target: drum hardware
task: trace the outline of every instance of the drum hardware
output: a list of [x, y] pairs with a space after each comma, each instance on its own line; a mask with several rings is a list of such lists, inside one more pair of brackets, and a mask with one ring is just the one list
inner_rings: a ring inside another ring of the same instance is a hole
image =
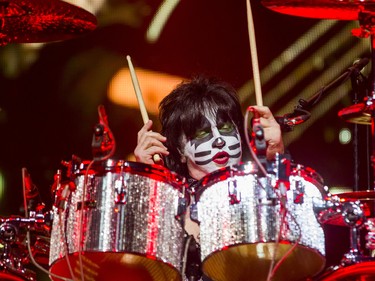
[[305, 192], [304, 185], [298, 180], [297, 180], [293, 189], [293, 202], [296, 204], [303, 204], [304, 196], [304, 190]]
[[233, 172], [231, 169], [231, 180], [228, 181], [228, 193], [229, 201], [231, 205], [240, 203], [241, 199], [241, 194], [237, 189], [237, 183], [236, 178], [235, 180], [233, 176]]
[[94, 131], [91, 145], [92, 149], [93, 159], [95, 161], [103, 161], [110, 158], [114, 153], [116, 148], [116, 144], [114, 136], [109, 126], [108, 122], [108, 118], [105, 109], [104, 105], [99, 105], [98, 107], [99, 123], [94, 127]]
[[[127, 198], [127, 194], [126, 189], [127, 191], [126, 180], [130, 179], [129, 178], [128, 175], [124, 175], [123, 171], [120, 171], [120, 176], [119, 180], [116, 180], [114, 186], [116, 195], [115, 196], [115, 203], [118, 204], [126, 204]], [[124, 178], [127, 177], [127, 179]], [[122, 170], [122, 167], [121, 168]]]
[[[366, 255], [364, 255], [361, 249], [360, 230], [364, 225], [368, 229], [372, 229], [372, 219], [369, 219], [365, 216], [361, 202], [359, 200], [355, 201], [343, 201], [343, 199], [335, 195], [330, 195], [323, 200], [316, 200], [314, 203], [314, 208], [318, 215], [319, 221], [323, 224], [328, 224], [345, 225], [350, 227], [350, 248], [348, 252], [344, 254], [339, 266], [344, 267], [363, 262], [374, 261], [373, 257]], [[371, 240], [372, 233], [370, 232], [366, 237], [368, 246], [366, 247], [370, 250], [374, 249]]]
[[[279, 124], [284, 122], [280, 122], [280, 118], [288, 120], [288, 118], [294, 118], [294, 122], [293, 126], [300, 124], [309, 119], [311, 115], [309, 111], [314, 106], [322, 99], [323, 95], [328, 94], [330, 91], [346, 81], [351, 78], [357, 77], [362, 69], [368, 64], [369, 60], [368, 58], [362, 58], [356, 62], [342, 73], [341, 75], [327, 85], [322, 88], [311, 97], [307, 100], [301, 99], [298, 101], [298, 105], [295, 108], [293, 113], [286, 114], [282, 117], [275, 117]], [[339, 116], [346, 115], [348, 119], [352, 119], [351, 118], [358, 113], [352, 111], [358, 111], [360, 105], [348, 109], [343, 112], [339, 112]], [[263, 0], [264, 4], [269, 0]], [[288, 132], [289, 130], [285, 130]]]
[[177, 207], [178, 205], [177, 210], [176, 219], [182, 219], [182, 216], [186, 214], [186, 212], [189, 202], [185, 197], [180, 197], [178, 198]]
[[[3, 247], [1, 251], [0, 266], [1, 271], [8, 272], [13, 275], [29, 281], [36, 281], [36, 273], [23, 265], [29, 263], [29, 258], [32, 258], [32, 254], [37, 252], [41, 253], [40, 248], [42, 250], [41, 243], [36, 243], [33, 245], [29, 257], [24, 245], [23, 246], [19, 240], [21, 234], [21, 230], [28, 230], [32, 229], [36, 231], [40, 228], [44, 233], [45, 231], [44, 225], [47, 220], [45, 215], [41, 214], [36, 214], [35, 216], [28, 218], [16, 217], [16, 216], [0, 219], [1, 224], [0, 227], [0, 241]], [[28, 245], [31, 243], [30, 238], [27, 238]], [[42, 249], [43, 253], [46, 254], [46, 250]]]
[[67, 201], [71, 193], [71, 192], [75, 191], [76, 188], [75, 183], [69, 180], [67, 181], [61, 181], [61, 171], [60, 169], [56, 171], [55, 177], [55, 181], [53, 185], [52, 186], [52, 192], [54, 193], [55, 201], [54, 205], [60, 210], [65, 210], [67, 206]]
[[95, 29], [97, 25], [97, 21], [95, 16], [83, 9], [64, 1], [54, 0], [14, 0], [8, 1], [1, 1], [0, 19], [2, 23], [0, 37], [0, 45], [5, 45], [9, 43], [34, 43], [45, 42], [69, 39], [86, 33]]
[[[341, 198], [335, 195], [335, 196], [329, 195], [321, 206], [319, 207], [326, 206], [321, 209], [322, 213], [318, 211], [320, 220], [324, 223], [339, 225], [345, 225], [350, 227], [350, 248], [348, 252], [344, 254], [341, 260], [340, 265], [327, 268], [325, 272], [320, 276], [317, 277], [316, 281], [342, 281], [346, 280], [350, 281], [369, 280], [373, 280], [375, 275], [375, 259], [372, 251], [375, 249], [373, 242], [373, 231], [374, 229], [373, 218], [366, 218], [361, 200], [351, 201], [345, 201], [345, 195]], [[365, 255], [361, 249], [360, 230], [365, 226], [368, 231], [366, 238], [366, 247], [371, 253], [371, 255]], [[352, 198], [359, 195], [352, 195], [355, 194], [364, 192], [350, 192]]]

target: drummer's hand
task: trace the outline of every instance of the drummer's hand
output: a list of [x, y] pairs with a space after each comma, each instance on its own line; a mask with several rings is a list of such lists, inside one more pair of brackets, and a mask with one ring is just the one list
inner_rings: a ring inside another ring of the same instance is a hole
[[260, 119], [260, 123], [264, 130], [264, 134], [267, 145], [267, 149], [266, 153], [267, 155], [267, 159], [271, 160], [275, 158], [276, 153], [284, 153], [284, 147], [281, 130], [280, 125], [278, 124], [269, 108], [266, 106], [250, 106], [254, 111], [258, 112]]
[[159, 133], [151, 131], [152, 124], [154, 123], [150, 119], [142, 128], [138, 133], [137, 145], [134, 151], [134, 154], [137, 162], [140, 162], [148, 164], [154, 164], [153, 157], [155, 154], [164, 155], [168, 155], [169, 153], [167, 149], [163, 143], [167, 139]]

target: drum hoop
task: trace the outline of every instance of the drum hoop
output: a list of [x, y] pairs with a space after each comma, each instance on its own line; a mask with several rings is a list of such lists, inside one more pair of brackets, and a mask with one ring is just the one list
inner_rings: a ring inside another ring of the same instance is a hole
[[[95, 162], [92, 166], [89, 172], [90, 175], [96, 175], [100, 176], [104, 175], [109, 172], [116, 173], [122, 172], [137, 175], [149, 177], [155, 180], [163, 182], [168, 184], [172, 186], [182, 192], [187, 186], [185, 178], [170, 170], [160, 165], [152, 165], [139, 162], [126, 161], [122, 160], [118, 160], [108, 159], [110, 160], [99, 162]], [[73, 173], [75, 176], [84, 175], [90, 162], [89, 160], [84, 160], [76, 168]]]
[[208, 174], [198, 181], [198, 188], [192, 193], [195, 197], [195, 201], [198, 202], [200, 197], [205, 190], [209, 187], [217, 183], [228, 179], [235, 175], [236, 176], [241, 176], [253, 174], [257, 174], [258, 170], [256, 166], [252, 161], [242, 163], [221, 168], [213, 172]]
[[[198, 202], [203, 192], [209, 187], [217, 183], [228, 179], [233, 176], [241, 176], [253, 174], [255, 175], [258, 173], [258, 169], [256, 165], [251, 161], [246, 162], [221, 168], [205, 176], [200, 180], [198, 182], [198, 188], [192, 193], [195, 197], [195, 201]], [[300, 176], [305, 180], [309, 182], [319, 189], [322, 195], [326, 193], [323, 180], [319, 173], [312, 169], [308, 167], [302, 165], [292, 164], [292, 167], [290, 176]]]

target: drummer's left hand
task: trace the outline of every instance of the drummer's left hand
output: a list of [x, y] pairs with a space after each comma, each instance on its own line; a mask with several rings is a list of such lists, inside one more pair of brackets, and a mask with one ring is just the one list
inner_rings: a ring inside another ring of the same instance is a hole
[[269, 108], [266, 106], [259, 106], [255, 105], [250, 108], [259, 114], [260, 123], [264, 130], [264, 134], [267, 145], [267, 149], [266, 153], [267, 155], [267, 159], [271, 160], [275, 158], [276, 153], [284, 153], [284, 145], [280, 126], [277, 122]]

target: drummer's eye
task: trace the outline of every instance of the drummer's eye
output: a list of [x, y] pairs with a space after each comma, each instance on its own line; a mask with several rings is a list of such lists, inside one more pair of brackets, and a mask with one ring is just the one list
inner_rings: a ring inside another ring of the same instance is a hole
[[195, 135], [194, 136], [195, 139], [202, 139], [206, 137], [210, 134], [210, 130], [208, 129], [204, 129], [196, 131]]
[[234, 125], [232, 123], [226, 122], [228, 123], [224, 123], [218, 126], [218, 129], [220, 133], [231, 133], [234, 129]]

